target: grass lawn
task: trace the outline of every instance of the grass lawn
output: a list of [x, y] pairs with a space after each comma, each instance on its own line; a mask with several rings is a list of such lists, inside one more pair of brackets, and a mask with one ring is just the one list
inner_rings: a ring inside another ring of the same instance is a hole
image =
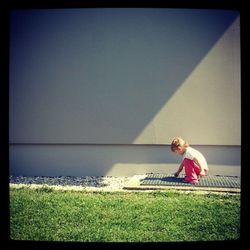
[[184, 193], [176, 191], [134, 192], [102, 192], [56, 191], [49, 188], [41, 188], [36, 190], [28, 188], [10, 188], [10, 227], [11, 239], [19, 240], [48, 241], [111, 242], [163, 242], [227, 240], [239, 239], [240, 233], [240, 194], [206, 194]]

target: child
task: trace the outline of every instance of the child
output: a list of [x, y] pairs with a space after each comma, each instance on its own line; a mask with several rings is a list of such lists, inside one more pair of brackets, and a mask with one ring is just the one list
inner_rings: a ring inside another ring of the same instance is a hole
[[186, 142], [180, 137], [175, 137], [171, 144], [171, 150], [177, 154], [182, 156], [182, 161], [180, 166], [178, 170], [174, 175], [178, 177], [184, 166], [185, 170], [185, 182], [187, 182], [193, 184], [197, 184], [201, 177], [205, 175], [208, 170], [208, 168], [206, 160], [202, 154], [197, 150], [189, 146], [190, 145]]

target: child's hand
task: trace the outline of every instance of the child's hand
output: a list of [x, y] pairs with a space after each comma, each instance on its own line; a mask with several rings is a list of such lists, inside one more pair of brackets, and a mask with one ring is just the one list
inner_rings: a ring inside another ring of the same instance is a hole
[[179, 173], [177, 172], [173, 174], [175, 175], [173, 176], [178, 177], [179, 175]]

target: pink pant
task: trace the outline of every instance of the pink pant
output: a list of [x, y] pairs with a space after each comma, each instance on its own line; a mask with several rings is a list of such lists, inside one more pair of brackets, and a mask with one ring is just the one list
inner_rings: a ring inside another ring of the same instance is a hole
[[[188, 159], [185, 158], [182, 163], [183, 163], [185, 169], [185, 173], [186, 177], [185, 176], [185, 181], [192, 183], [197, 183], [198, 181], [198, 177], [200, 174], [201, 176], [201, 171], [198, 165], [192, 160]], [[206, 168], [204, 171], [207, 172]], [[203, 176], [204, 174], [204, 173], [202, 174]]]

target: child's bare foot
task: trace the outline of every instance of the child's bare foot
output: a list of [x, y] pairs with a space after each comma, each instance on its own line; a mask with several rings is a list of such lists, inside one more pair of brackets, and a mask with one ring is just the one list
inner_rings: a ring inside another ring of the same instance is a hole
[[202, 178], [203, 177], [206, 175], [198, 175], [197, 178], [198, 176], [198, 180], [199, 182]]
[[198, 184], [198, 181], [191, 181], [191, 182], [184, 179], [183, 182], [188, 183], [194, 185]]

